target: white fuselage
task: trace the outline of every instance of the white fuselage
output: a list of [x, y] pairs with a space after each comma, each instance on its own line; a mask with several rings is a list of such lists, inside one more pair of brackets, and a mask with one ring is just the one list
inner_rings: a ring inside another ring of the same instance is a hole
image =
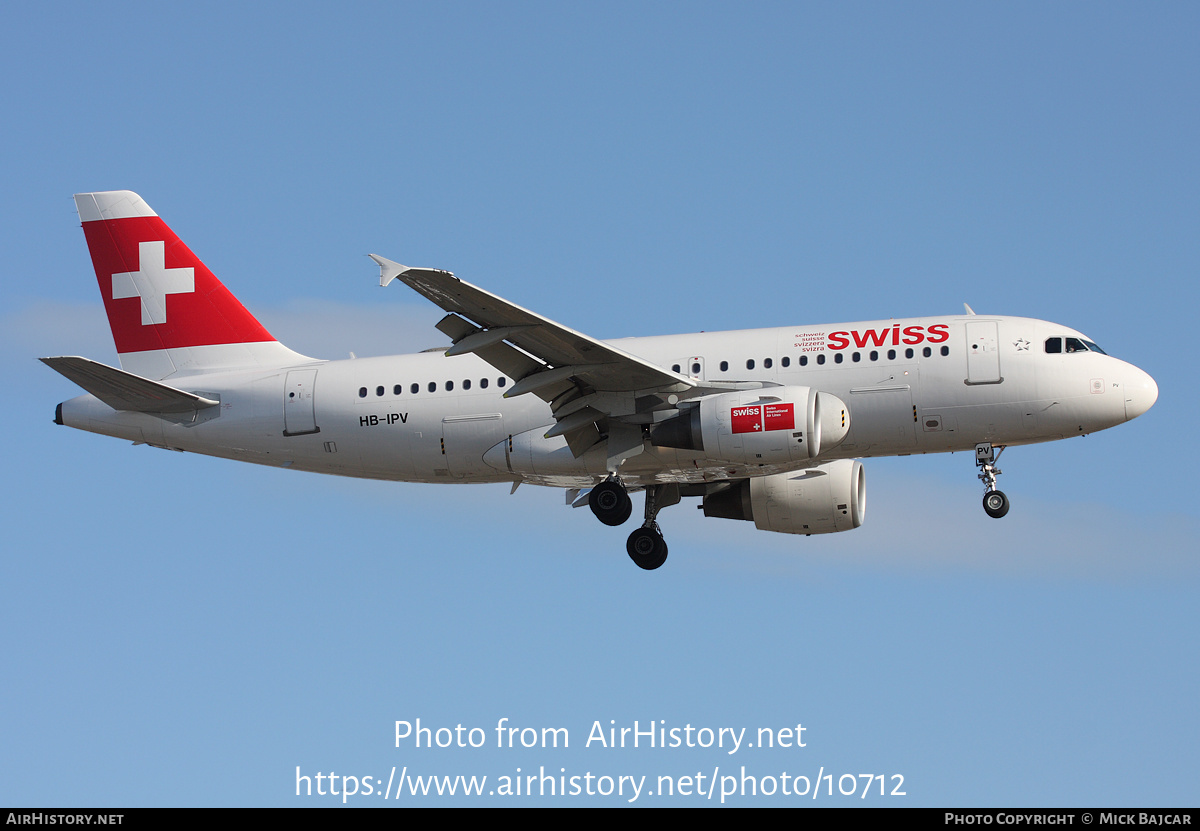
[[[1014, 317], [959, 316], [622, 339], [612, 345], [657, 364], [703, 381], [754, 382], [814, 388], [841, 398], [850, 412], [850, 432], [840, 445], [822, 453], [819, 460], [969, 450], [981, 441], [998, 445], [1027, 444], [1085, 434], [1123, 423], [1148, 409], [1158, 393], [1152, 379], [1138, 368], [1097, 351], [1046, 352], [1047, 338], [1084, 338], [1080, 333], [1048, 322]], [[115, 411], [88, 394], [62, 404], [63, 424], [173, 449], [322, 473], [413, 482], [526, 482], [586, 488], [606, 476], [604, 451], [599, 448], [575, 459], [562, 438], [541, 438], [555, 422], [548, 404], [531, 394], [503, 398], [512, 381], [472, 354], [449, 358], [440, 350], [411, 355], [299, 363], [293, 366], [177, 376], [163, 380], [183, 390], [219, 399], [221, 406], [173, 421], [144, 413]], [[621, 466], [622, 479], [632, 487], [655, 482], [702, 482], [777, 472], [778, 467], [730, 464], [705, 458], [702, 452], [648, 446]], [[525, 450], [511, 438], [526, 434]]]

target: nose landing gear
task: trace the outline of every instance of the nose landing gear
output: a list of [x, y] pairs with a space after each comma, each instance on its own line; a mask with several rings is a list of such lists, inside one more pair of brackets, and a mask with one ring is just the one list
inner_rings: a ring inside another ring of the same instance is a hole
[[985, 485], [986, 490], [983, 499], [983, 508], [990, 517], [1000, 519], [1008, 513], [1010, 506], [1008, 497], [996, 488], [996, 478], [1003, 472], [994, 465], [1004, 450], [1004, 446], [995, 447], [990, 443], [978, 443], [975, 448], [976, 456], [976, 465], [981, 469], [978, 477]]

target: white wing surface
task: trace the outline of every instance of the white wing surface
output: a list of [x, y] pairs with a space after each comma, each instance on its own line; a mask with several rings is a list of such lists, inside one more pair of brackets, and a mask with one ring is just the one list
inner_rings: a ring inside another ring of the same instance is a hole
[[576, 456], [614, 430], [612, 421], [633, 425], [657, 420], [674, 409], [670, 397], [687, 398], [700, 391], [696, 380], [664, 368], [536, 314], [462, 280], [447, 271], [408, 267], [375, 255], [369, 255], [380, 267], [381, 287], [399, 279], [449, 313], [436, 326], [453, 340], [447, 356], [473, 353], [516, 380], [505, 397], [531, 393], [549, 402], [557, 422], [546, 435], [564, 435]]

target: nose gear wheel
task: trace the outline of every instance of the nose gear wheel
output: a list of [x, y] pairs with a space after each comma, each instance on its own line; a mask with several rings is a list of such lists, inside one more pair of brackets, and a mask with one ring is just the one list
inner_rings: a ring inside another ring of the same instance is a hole
[[986, 493], [983, 498], [983, 506], [986, 513], [993, 518], [1001, 518], [1007, 514], [1010, 506], [1009, 500], [1005, 494], [997, 489]]
[[990, 517], [998, 519], [1003, 517], [1008, 513], [1010, 506], [1009, 498], [1001, 491], [996, 488], [996, 478], [1003, 472], [994, 465], [1004, 450], [1004, 446], [995, 447], [989, 443], [978, 443], [975, 448], [976, 456], [976, 465], [981, 469], [978, 477], [985, 485], [985, 492], [982, 503], [985, 511]]

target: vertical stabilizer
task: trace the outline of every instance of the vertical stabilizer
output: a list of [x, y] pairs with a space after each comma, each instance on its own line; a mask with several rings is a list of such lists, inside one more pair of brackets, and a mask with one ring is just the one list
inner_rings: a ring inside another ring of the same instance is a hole
[[74, 195], [122, 368], [142, 377], [160, 380], [178, 374], [189, 374], [239, 368], [291, 365], [312, 360], [284, 347], [269, 333], [138, 195], [127, 190]]

